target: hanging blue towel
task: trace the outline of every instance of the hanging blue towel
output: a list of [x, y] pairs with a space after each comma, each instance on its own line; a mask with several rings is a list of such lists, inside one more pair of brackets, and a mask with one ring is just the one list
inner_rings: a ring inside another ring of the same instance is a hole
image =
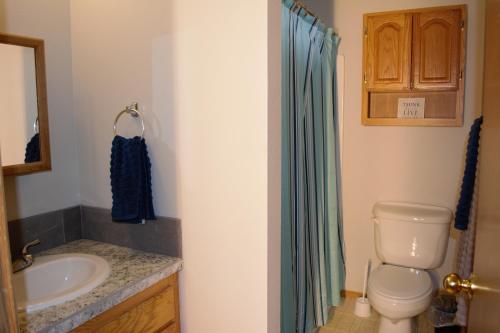
[[114, 137], [112, 144], [110, 169], [112, 196], [113, 201], [112, 208], [112, 219], [117, 222], [140, 223], [146, 220], [155, 220], [155, 215], [152, 200], [151, 171], [151, 164], [149, 159], [146, 145], [144, 139], [137, 136], [133, 138], [125, 138], [118, 135]]
[[479, 146], [481, 126], [483, 120], [482, 116], [475, 120], [470, 130], [467, 148], [465, 166], [460, 196], [457, 207], [455, 217], [455, 228], [461, 230], [467, 230], [471, 206], [474, 192]]
[[25, 158], [24, 162], [27, 163], [31, 163], [40, 161], [40, 145], [39, 134], [37, 133], [31, 138], [26, 147], [25, 152]]

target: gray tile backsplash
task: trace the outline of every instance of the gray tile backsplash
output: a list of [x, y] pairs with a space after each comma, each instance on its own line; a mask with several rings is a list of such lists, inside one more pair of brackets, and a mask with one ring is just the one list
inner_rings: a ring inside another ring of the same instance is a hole
[[82, 209], [81, 205], [76, 207], [68, 208], [63, 211], [63, 223], [65, 239], [65, 243], [69, 242], [83, 238], [82, 237]]
[[81, 239], [81, 227], [77, 228], [76, 226], [81, 225], [81, 221], [80, 206], [54, 211], [8, 222], [11, 255], [15, 258], [19, 256], [24, 245], [29, 242], [38, 239], [42, 242], [38, 245], [33, 247], [29, 250], [35, 254], [40, 252], [63, 244], [72, 240]]
[[79, 239], [84, 238], [132, 248], [145, 251], [163, 254], [176, 257], [181, 257], [181, 231], [180, 220], [172, 218], [159, 217], [154, 221], [149, 221], [145, 224], [131, 224], [112, 222], [110, 209], [106, 209], [84, 206], [77, 206], [8, 222], [12, 257], [18, 257], [24, 244], [36, 239], [40, 239], [41, 244], [31, 248], [32, 253], [36, 253]]
[[110, 210], [99, 208], [84, 206], [82, 208], [82, 232], [83, 238], [99, 241], [149, 252], [154, 252], [176, 257], [181, 257], [181, 233], [180, 220], [172, 218], [159, 217], [153, 221], [148, 221], [144, 224], [135, 224], [112, 222]]

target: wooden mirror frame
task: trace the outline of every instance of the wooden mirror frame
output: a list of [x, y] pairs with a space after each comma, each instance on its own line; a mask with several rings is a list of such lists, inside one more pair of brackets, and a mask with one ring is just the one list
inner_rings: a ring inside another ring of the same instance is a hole
[[18, 325], [17, 314], [12, 282], [12, 272], [10, 247], [5, 202], [4, 188], [3, 183], [3, 175], [0, 173], [0, 318], [3, 318], [0, 322], [0, 332], [9, 332], [14, 333], [18, 332]]
[[44, 41], [39, 39], [0, 33], [0, 44], [6, 44], [34, 48], [35, 62], [37, 100], [38, 118], [40, 142], [40, 161], [36, 162], [3, 166], [2, 168], [4, 176], [15, 175], [22, 175], [42, 171], [51, 170], [50, 142], [49, 133], [47, 98], [45, 64], [44, 45]]

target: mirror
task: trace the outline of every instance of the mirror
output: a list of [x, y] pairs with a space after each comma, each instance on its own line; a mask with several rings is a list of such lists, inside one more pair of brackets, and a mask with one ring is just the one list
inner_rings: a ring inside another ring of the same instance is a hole
[[4, 175], [19, 175], [51, 169], [47, 105], [44, 48], [43, 40], [0, 33], [0, 149]]

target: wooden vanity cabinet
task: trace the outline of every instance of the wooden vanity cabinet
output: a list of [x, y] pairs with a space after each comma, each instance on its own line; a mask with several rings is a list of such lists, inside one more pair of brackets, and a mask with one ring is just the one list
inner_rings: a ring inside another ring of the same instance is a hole
[[[463, 122], [464, 77], [466, 22], [466, 5], [450, 6], [364, 14], [363, 49], [363, 84], [362, 123], [366, 125], [444, 126], [461, 126]], [[425, 99], [424, 118], [398, 118], [398, 100], [407, 98]]]
[[175, 274], [161, 281], [97, 316], [73, 330], [74, 333], [140, 333], [180, 333], [179, 307], [178, 284], [178, 273]]

